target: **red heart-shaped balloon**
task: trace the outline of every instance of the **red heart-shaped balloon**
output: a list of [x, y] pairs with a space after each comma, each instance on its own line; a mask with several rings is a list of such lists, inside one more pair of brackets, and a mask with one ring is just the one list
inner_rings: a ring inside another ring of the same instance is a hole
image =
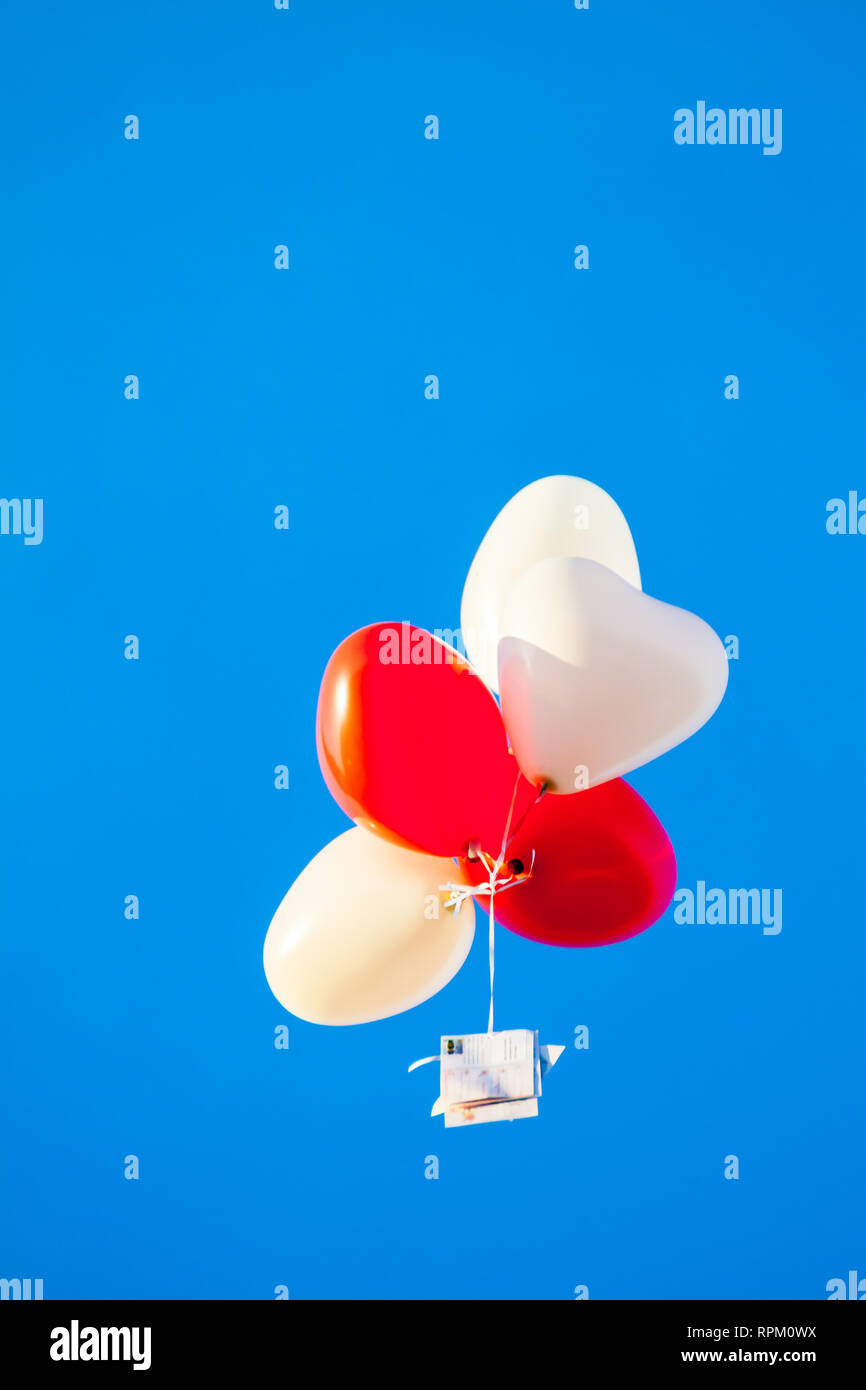
[[[534, 856], [531, 876], [495, 896], [494, 914], [497, 921], [519, 935], [544, 943], [568, 946], [594, 946], [621, 941], [646, 929], [664, 912], [672, 897], [676, 882], [676, 861], [671, 843], [661, 823], [643, 799], [623, 779], [614, 779], [597, 787], [565, 795], [546, 794], [528, 813], [509, 844], [500, 876], [528, 872]], [[487, 870], [478, 860], [460, 860], [468, 880], [476, 884], [487, 881]]]
[[498, 856], [513, 794], [517, 788], [512, 824], [516, 824], [537, 792], [520, 774], [508, 743], [498, 704], [483, 681], [460, 655], [430, 633], [406, 623], [374, 624], [352, 634], [336, 649], [324, 672], [317, 710], [317, 749], [324, 778], [337, 803], [359, 824], [396, 843], [434, 855], [458, 858], [475, 842], [494, 856]]

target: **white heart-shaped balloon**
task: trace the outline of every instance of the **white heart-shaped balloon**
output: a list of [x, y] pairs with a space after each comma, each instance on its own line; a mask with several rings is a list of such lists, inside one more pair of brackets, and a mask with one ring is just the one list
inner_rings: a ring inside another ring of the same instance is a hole
[[505, 606], [516, 581], [537, 562], [559, 556], [583, 557], [605, 565], [640, 590], [641, 581], [635, 547], [627, 521], [613, 498], [597, 485], [580, 477], [556, 475], [539, 479], [520, 490], [499, 512], [485, 535], [472, 562], [464, 588], [461, 607], [461, 631], [468, 658], [491, 689], [497, 690], [497, 652]]
[[474, 937], [474, 912], [471, 901], [455, 910], [444, 905], [450, 894], [441, 891], [442, 885], [463, 880], [455, 862], [399, 847], [361, 828], [352, 828], [325, 846], [303, 870], [279, 905], [270, 925], [264, 945], [264, 967], [269, 986], [281, 1004], [291, 1013], [317, 1024], [348, 1025], [378, 1020], [412, 1008], [442, 989], [463, 965]]
[[721, 701], [729, 677], [724, 646], [710, 627], [696, 615], [648, 596], [604, 566], [587, 559], [562, 557], [535, 564], [513, 587], [504, 610], [499, 651], [499, 686], [504, 720], [515, 755], [525, 777], [558, 793], [568, 793], [618, 777], [652, 760], [690, 736], [708, 720]]

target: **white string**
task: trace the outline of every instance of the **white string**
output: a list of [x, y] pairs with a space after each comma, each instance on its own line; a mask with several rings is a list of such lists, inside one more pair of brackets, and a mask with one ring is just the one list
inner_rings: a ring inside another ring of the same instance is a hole
[[489, 911], [489, 966], [490, 998], [487, 1033], [492, 1034], [494, 1030], [494, 1007], [495, 933], [494, 908], [495, 896], [495, 888], [491, 888]]
[[[509, 832], [519, 781], [518, 777], [514, 789], [503, 836], [499, 857], [495, 862], [480, 848], [476, 849], [477, 858], [482, 862], [488, 873], [488, 882], [475, 886], [449, 883], [440, 886], [440, 891], [449, 891], [450, 896], [445, 903], [445, 908], [454, 907], [456, 911], [464, 901], [473, 896], [478, 897], [489, 895], [489, 926], [488, 941], [490, 1000], [487, 1031], [490, 1035], [494, 1029], [495, 922], [494, 909], [496, 894], [524, 881], [531, 876], [535, 860], [534, 849], [529, 870], [500, 880], [499, 875], [509, 843]], [[538, 795], [543, 795], [544, 787]]]

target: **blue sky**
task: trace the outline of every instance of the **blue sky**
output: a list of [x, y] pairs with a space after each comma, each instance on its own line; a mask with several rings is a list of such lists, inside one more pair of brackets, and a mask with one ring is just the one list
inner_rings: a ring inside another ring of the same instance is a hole
[[[826, 534], [826, 501], [866, 486], [862, 462], [862, 15], [848, 3], [590, 4], [330, 3], [152, 4], [45, 5], [4, 14], [3, 497], [44, 498], [43, 544], [1, 536], [4, 755], [0, 991], [4, 1038], [0, 1276], [43, 1277], [47, 1297], [270, 1298], [281, 1283], [296, 1297], [569, 1298], [580, 1283], [596, 1298], [824, 1298], [827, 1279], [866, 1267], [863, 1208], [862, 601], [866, 538]], [[456, 628], [463, 577], [487, 525], [519, 486], [553, 471], [585, 475], [613, 493], [633, 527], [646, 592], [693, 610], [741, 644], [721, 711], [695, 738], [632, 776], [674, 841], [681, 885], [783, 888], [784, 928], [677, 926], [671, 911], [645, 935], [610, 949], [565, 952], [498, 933], [496, 1020], [566, 1044], [587, 1024], [590, 1050], [565, 1049], [535, 1120], [446, 1133], [429, 1115], [436, 1077], [405, 1070], [446, 1032], [485, 1026], [487, 959], [482, 933], [456, 981], [419, 1009], [376, 1025], [332, 1031], [287, 1018], [265, 984], [260, 949], [272, 911], [305, 862], [347, 824], [319, 776], [313, 732], [317, 685], [330, 651], [357, 626], [388, 619]], [[784, 149], [676, 146], [673, 112], [697, 104], [783, 108]], [[127, 633], [140, 635], [141, 661], [122, 659]], [[123, 1180], [124, 1155], [140, 1156], [140, 1181]], [[274, 1027], [290, 1023], [290, 1051], [273, 1049]], [[275, 272], [273, 247], [288, 244], [292, 269]], [[590, 270], [573, 270], [575, 244], [590, 246]], [[277, 763], [290, 766], [291, 790], [273, 790]], [[126, 374], [140, 376], [141, 400], [124, 400]], [[271, 526], [277, 504], [290, 506], [289, 532]], [[140, 116], [140, 140], [122, 138], [127, 114]], [[440, 116], [440, 140], [422, 138], [427, 114]], [[122, 915], [128, 893], [140, 895], [140, 921]], [[423, 399], [427, 374], [440, 376], [440, 400]], [[740, 377], [740, 400], [723, 398], [728, 373]], [[722, 1178], [730, 1153], [740, 1157], [739, 1181]]]

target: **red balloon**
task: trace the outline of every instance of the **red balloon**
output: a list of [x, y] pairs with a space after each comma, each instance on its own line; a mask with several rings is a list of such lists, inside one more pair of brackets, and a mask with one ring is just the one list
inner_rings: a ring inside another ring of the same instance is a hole
[[404, 622], [366, 626], [346, 639], [330, 658], [322, 680], [317, 711], [317, 749], [324, 778], [337, 803], [359, 824], [400, 845], [447, 857], [460, 857], [474, 841], [497, 857], [514, 791], [518, 787], [513, 824], [533, 801], [536, 791], [522, 776], [510, 751], [498, 704], [486, 685], [462, 657], [431, 634]]
[[[504, 874], [528, 871], [535, 850], [532, 876], [495, 896], [495, 919], [519, 935], [544, 943], [568, 946], [596, 946], [621, 941], [646, 929], [665, 911], [676, 885], [676, 863], [673, 849], [663, 826], [643, 799], [622, 779], [614, 779], [594, 788], [565, 795], [546, 794], [529, 813], [508, 846]], [[471, 883], [487, 882], [487, 871], [478, 861], [460, 861]]]

